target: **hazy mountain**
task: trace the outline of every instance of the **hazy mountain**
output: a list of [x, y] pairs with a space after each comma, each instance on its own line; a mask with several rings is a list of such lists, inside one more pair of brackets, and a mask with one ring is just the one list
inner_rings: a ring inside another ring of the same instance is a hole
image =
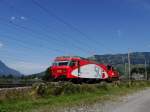
[[42, 78], [45, 74], [46, 69], [44, 72], [37, 73], [26, 76], [26, 77], [31, 78]]
[[20, 76], [23, 75], [19, 72], [11, 68], [10, 68], [7, 66], [1, 61], [0, 62], [0, 77], [1, 75], [5, 75], [6, 76], [11, 74], [12, 75], [16, 76]]
[[[100, 63], [115, 65], [123, 64], [124, 63], [128, 63], [128, 54], [108, 54], [106, 55], [96, 55], [89, 57], [89, 59], [94, 60]], [[149, 65], [150, 59], [150, 52], [134, 52], [130, 54], [131, 64], [143, 64], [145, 63], [145, 59]]]

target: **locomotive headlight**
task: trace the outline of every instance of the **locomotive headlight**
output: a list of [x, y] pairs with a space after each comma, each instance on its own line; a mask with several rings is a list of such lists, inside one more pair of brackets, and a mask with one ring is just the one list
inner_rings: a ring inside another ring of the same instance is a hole
[[66, 72], [66, 69], [63, 69], [63, 72]]
[[63, 71], [61, 70], [57, 70], [57, 73], [61, 73]]

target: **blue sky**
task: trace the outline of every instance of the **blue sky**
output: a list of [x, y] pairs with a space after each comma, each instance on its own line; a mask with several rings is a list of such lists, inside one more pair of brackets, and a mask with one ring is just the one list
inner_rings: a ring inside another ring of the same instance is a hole
[[[25, 74], [35, 73], [42, 71], [46, 68], [51, 65], [51, 63], [56, 56], [67, 55], [77, 55], [81, 56], [86, 57], [90, 56], [94, 54], [105, 54], [126, 53], [129, 49], [136, 52], [145, 51], [149, 51], [150, 47], [150, 21], [150, 1], [146, 0], [0, 0], [0, 60], [4, 61], [9, 66], [16, 69]], [[45, 10], [41, 9], [35, 2], [41, 5]]]

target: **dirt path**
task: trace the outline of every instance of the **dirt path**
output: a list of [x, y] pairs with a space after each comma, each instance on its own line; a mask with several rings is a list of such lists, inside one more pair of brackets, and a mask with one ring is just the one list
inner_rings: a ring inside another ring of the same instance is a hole
[[150, 112], [150, 89], [149, 89], [142, 91], [133, 95], [131, 95], [125, 98], [125, 102], [124, 100], [123, 104], [119, 105], [117, 108], [112, 111], [113, 112]]
[[141, 91], [137, 93], [135, 93], [131, 95], [123, 97], [116, 101], [107, 102], [103, 103], [97, 103], [93, 105], [89, 106], [73, 107], [75, 108], [62, 109], [62, 112], [150, 112], [150, 89], [146, 89], [146, 90]]

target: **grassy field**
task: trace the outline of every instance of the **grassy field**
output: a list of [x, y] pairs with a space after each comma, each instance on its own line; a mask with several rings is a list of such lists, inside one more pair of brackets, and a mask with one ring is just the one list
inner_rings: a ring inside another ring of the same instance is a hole
[[145, 88], [150, 86], [150, 82], [147, 82], [141, 81], [139, 82], [132, 82], [131, 84], [127, 83], [113, 84], [83, 84], [83, 85], [67, 83], [68, 84], [38, 84], [34, 85], [32, 89], [27, 90], [26, 92], [22, 90], [18, 91], [12, 91], [0, 98], [0, 112], [48, 112], [55, 111], [63, 107], [69, 107], [81, 105], [86, 105], [91, 104], [97, 102], [102, 102], [105, 100], [112, 100], [117, 99], [118, 96], [122, 96]]

